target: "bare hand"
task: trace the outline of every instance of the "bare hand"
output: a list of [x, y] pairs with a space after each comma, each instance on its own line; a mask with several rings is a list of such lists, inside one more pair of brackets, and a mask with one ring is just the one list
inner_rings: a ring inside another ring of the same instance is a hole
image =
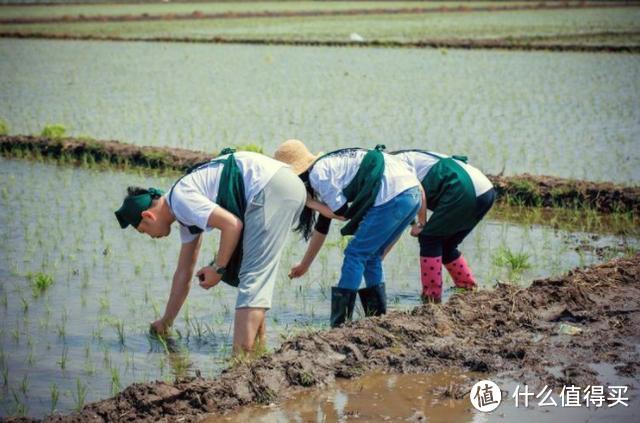
[[309, 267], [308, 266], [303, 264], [304, 263], [299, 263], [291, 268], [291, 270], [288, 275], [288, 277], [292, 279], [294, 278], [298, 278], [302, 276], [307, 272]]
[[165, 322], [161, 319], [157, 320], [150, 324], [150, 332], [155, 335], [165, 337], [168, 333], [169, 325], [165, 324]]
[[415, 224], [411, 226], [410, 235], [414, 237], [418, 237], [423, 230], [424, 228], [424, 226], [419, 224]]
[[195, 275], [200, 279], [199, 285], [204, 289], [209, 289], [217, 285], [221, 281], [222, 275], [217, 273], [211, 266], [207, 266], [200, 269]]

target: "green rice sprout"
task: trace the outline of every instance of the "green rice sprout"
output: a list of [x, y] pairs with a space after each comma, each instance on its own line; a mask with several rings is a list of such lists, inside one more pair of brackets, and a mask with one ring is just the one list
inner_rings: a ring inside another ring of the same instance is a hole
[[125, 334], [124, 321], [120, 319], [119, 319], [114, 322], [114, 327], [116, 331], [118, 338], [119, 342], [123, 347], [125, 344]]
[[28, 374], [25, 374], [22, 379], [20, 383], [20, 387], [19, 388], [21, 393], [25, 396], [27, 396], [29, 385]]
[[40, 135], [49, 138], [54, 139], [58, 139], [62, 138], [66, 136], [66, 129], [63, 125], [59, 124], [47, 124], [43, 129]]
[[120, 380], [120, 376], [119, 369], [116, 367], [111, 369], [111, 395], [114, 396], [120, 392], [122, 388]]
[[67, 366], [68, 356], [68, 347], [66, 346], [64, 346], [62, 352], [60, 361], [57, 363], [60, 365], [60, 369], [64, 371], [65, 370]]
[[29, 280], [31, 285], [33, 296], [36, 298], [43, 294], [49, 287], [53, 285], [54, 281], [53, 276], [43, 273], [39, 272], [34, 274], [29, 274]]
[[57, 385], [53, 382], [50, 386], [50, 400], [51, 398], [50, 414], [53, 414], [55, 411], [59, 400], [60, 392]]
[[85, 403], [86, 396], [88, 388], [86, 384], [83, 384], [80, 378], [76, 378], [76, 390], [73, 394], [73, 397], [75, 405], [74, 409], [79, 412], [83, 407]]
[[8, 125], [4, 120], [0, 120], [0, 136], [3, 136], [8, 135], [9, 130], [9, 126]]
[[529, 262], [530, 255], [527, 253], [514, 253], [507, 247], [504, 246], [499, 248], [493, 257], [493, 263], [497, 266], [502, 267], [506, 267], [514, 274], [519, 274], [532, 266]]

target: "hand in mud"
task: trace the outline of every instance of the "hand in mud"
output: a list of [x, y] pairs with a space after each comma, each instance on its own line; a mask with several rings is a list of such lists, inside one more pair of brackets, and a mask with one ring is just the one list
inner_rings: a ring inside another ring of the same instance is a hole
[[199, 284], [203, 289], [209, 289], [217, 285], [221, 280], [222, 275], [218, 274], [211, 266], [207, 266], [200, 269], [196, 274], [200, 281]]
[[412, 224], [410, 231], [410, 235], [414, 237], [418, 237], [424, 228], [424, 226], [419, 224], [414, 224], [413, 226]]
[[166, 325], [162, 319], [158, 320], [157, 320], [150, 324], [150, 333], [154, 334], [158, 336], [166, 336], [168, 333], [168, 325]]
[[308, 270], [308, 266], [304, 265], [303, 263], [299, 263], [291, 268], [291, 270], [288, 275], [289, 279], [298, 278], [304, 275]]

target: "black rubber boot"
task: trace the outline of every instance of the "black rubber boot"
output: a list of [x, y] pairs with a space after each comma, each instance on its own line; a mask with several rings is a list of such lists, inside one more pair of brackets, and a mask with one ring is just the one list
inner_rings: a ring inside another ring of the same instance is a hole
[[336, 327], [341, 325], [347, 320], [351, 320], [353, 313], [357, 291], [336, 287], [332, 287], [331, 296], [331, 312], [330, 321], [331, 327]]
[[385, 284], [383, 283], [378, 285], [361, 289], [358, 291], [362, 305], [364, 310], [365, 316], [377, 316], [385, 314], [387, 310], [386, 305], [386, 297]]

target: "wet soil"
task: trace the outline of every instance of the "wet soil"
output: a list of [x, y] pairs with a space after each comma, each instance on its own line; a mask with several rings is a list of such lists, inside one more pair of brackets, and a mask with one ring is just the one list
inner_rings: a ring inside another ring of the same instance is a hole
[[[203, 152], [165, 147], [145, 147], [114, 141], [103, 141], [69, 138], [57, 139], [35, 136], [0, 136], [0, 154], [21, 157], [48, 157], [58, 160], [80, 163], [88, 161], [119, 166], [132, 166], [156, 169], [183, 171], [197, 163], [207, 160], [215, 156], [216, 152]], [[628, 187], [610, 183], [600, 183], [545, 176], [524, 174], [516, 176], [488, 176], [497, 190], [499, 200], [516, 205], [546, 207], [562, 207], [576, 209], [591, 209], [605, 213], [615, 212], [640, 214], [640, 187]]]
[[[240, 39], [215, 36], [207, 38], [203, 37], [194, 38], [190, 37], [162, 36], [139, 37], [110, 35], [59, 33], [24, 31], [0, 31], [0, 38], [71, 40], [125, 42], [155, 42], [225, 44], [254, 45], [309, 46], [330, 47], [417, 48], [452, 49], [492, 49], [526, 51], [540, 51], [606, 53], [640, 53], [640, 45], [594, 44], [576, 44], [554, 41], [556, 36], [549, 37], [549, 41], [545, 41], [538, 37], [529, 38], [465, 39], [424, 39], [417, 41], [383, 41], [377, 40], [359, 41], [313, 40], [244, 38]], [[618, 36], [637, 36], [637, 32], [623, 32], [614, 34]], [[569, 34], [578, 37], [585, 37], [590, 34]], [[602, 33], [594, 33], [593, 36], [602, 35]]]
[[[491, 376], [508, 377], [530, 386], [559, 388], [565, 385], [585, 386], [604, 382], [592, 365], [610, 366], [621, 376], [637, 378], [640, 364], [640, 254], [589, 268], [574, 270], [563, 276], [534, 281], [529, 288], [499, 282], [494, 289], [453, 295], [446, 304], [427, 304], [406, 312], [392, 312], [385, 316], [360, 320], [335, 329], [298, 335], [287, 341], [273, 354], [228, 369], [213, 381], [197, 377], [177, 380], [172, 384], [161, 382], [133, 384], [113, 398], [87, 405], [81, 412], [66, 416], [51, 416], [44, 421], [71, 422], [135, 421], [186, 422], [223, 414], [247, 405], [266, 404], [282, 400], [309, 387], [324, 387], [339, 378], [352, 379], [370, 372], [431, 373], [447, 371], [478, 372]], [[470, 391], [464, 383], [448, 388], [448, 397], [458, 398]], [[570, 325], [577, 334], [567, 335], [566, 325]]]
[[94, 22], [164, 21], [179, 20], [216, 19], [269, 18], [296, 17], [345, 16], [364, 15], [416, 14], [437, 13], [478, 12], [512, 11], [519, 10], [550, 10], [584, 8], [616, 8], [638, 6], [632, 3], [620, 2], [612, 2], [597, 4], [588, 3], [572, 4], [568, 2], [557, 4], [548, 4], [542, 2], [528, 5], [467, 6], [428, 8], [421, 7], [409, 8], [381, 8], [338, 10], [281, 11], [235, 12], [207, 13], [196, 10], [190, 13], [149, 14], [145, 13], [136, 15], [127, 14], [115, 15], [71, 15], [43, 17], [7, 18], [0, 19], [0, 24], [31, 24], [54, 23]]

